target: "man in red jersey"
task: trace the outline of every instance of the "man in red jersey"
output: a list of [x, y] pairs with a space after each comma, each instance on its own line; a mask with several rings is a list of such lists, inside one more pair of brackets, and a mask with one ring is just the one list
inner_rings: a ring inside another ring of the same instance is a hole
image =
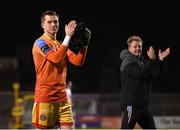
[[[63, 41], [59, 41], [55, 38], [59, 29], [59, 15], [55, 11], [49, 10], [42, 13], [41, 20], [41, 25], [44, 31], [43, 35], [35, 41], [32, 50], [36, 74], [35, 94], [35, 98], [32, 113], [32, 124], [35, 128], [44, 129], [53, 128], [56, 124], [62, 129], [70, 130], [73, 129], [73, 120], [72, 107], [70, 102], [68, 101], [66, 91], [66, 85], [67, 65], [67, 61], [74, 65], [81, 66], [83, 65], [86, 57], [87, 52], [88, 44], [83, 44], [86, 45], [82, 47], [77, 54], [68, 49], [70, 43], [72, 44], [70, 41], [72, 37], [75, 33], [75, 31], [77, 24], [75, 20], [70, 21], [65, 27], [65, 33], [66, 35]], [[91, 34], [90, 30], [86, 36], [89, 42]]]

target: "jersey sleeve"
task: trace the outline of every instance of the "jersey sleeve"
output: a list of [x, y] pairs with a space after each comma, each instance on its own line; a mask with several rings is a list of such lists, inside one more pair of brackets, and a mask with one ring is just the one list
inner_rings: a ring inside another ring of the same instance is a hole
[[41, 49], [41, 53], [45, 56], [47, 56], [50, 52], [54, 51], [46, 44], [46, 41], [42, 39], [37, 39], [35, 42], [35, 43], [39, 49], [40, 51]]
[[71, 64], [78, 66], [82, 66], [84, 64], [87, 52], [87, 48], [83, 48], [77, 53], [79, 54], [76, 54], [69, 49], [68, 48], [67, 55], [69, 60]]

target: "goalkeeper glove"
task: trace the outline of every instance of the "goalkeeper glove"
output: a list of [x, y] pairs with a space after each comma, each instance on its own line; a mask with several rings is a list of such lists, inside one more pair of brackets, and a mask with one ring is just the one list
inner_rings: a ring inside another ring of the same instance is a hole
[[87, 47], [89, 44], [91, 37], [91, 31], [87, 28], [85, 28], [84, 33], [84, 39], [82, 45], [83, 43], [83, 46]]
[[84, 23], [78, 23], [76, 28], [75, 33], [72, 37], [70, 43], [70, 47], [69, 47], [72, 51], [76, 51], [77, 52], [83, 47], [87, 47], [89, 44], [89, 42], [91, 38], [91, 31], [86, 27]]

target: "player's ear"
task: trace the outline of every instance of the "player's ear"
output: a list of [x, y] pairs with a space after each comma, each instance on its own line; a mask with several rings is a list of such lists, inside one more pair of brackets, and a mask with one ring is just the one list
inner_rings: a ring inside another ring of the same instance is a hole
[[44, 30], [44, 23], [42, 21], [41, 26]]

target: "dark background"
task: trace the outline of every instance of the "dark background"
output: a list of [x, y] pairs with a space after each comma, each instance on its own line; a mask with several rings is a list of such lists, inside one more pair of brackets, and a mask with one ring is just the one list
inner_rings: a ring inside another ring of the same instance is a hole
[[[17, 80], [21, 82], [21, 90], [34, 90], [34, 69], [31, 52], [32, 46], [36, 38], [42, 35], [42, 30], [40, 26], [40, 17], [42, 12], [46, 10], [54, 10], [58, 12], [60, 16], [60, 27], [58, 39], [63, 39], [62, 34], [64, 31], [64, 24], [73, 19], [74, 19], [78, 22], [84, 22], [92, 32], [92, 38], [90, 43], [86, 61], [83, 67], [79, 68], [69, 65], [68, 80], [72, 80], [74, 84], [73, 91], [79, 93], [119, 93], [120, 89], [119, 69], [120, 61], [119, 54], [122, 49], [126, 47], [126, 40], [131, 35], [139, 35], [144, 41], [143, 47], [145, 52], [150, 45], [154, 46], [156, 50], [161, 49], [163, 50], [171, 46], [171, 55], [166, 60], [164, 67], [164, 72], [161, 78], [155, 83], [154, 92], [163, 93], [180, 93], [179, 80], [179, 51], [180, 19], [179, 21], [180, 14], [180, 10], [178, 2], [171, 0], [135, 0], [137, 1], [129, 0], [109, 0], [105, 1], [91, 0], [90, 1], [84, 0], [33, 0], [16, 0], [12, 1], [8, 0], [1, 3], [1, 18], [0, 22], [1, 26], [1, 46], [0, 57], [10, 57], [14, 56], [18, 58], [19, 62], [19, 68], [17, 73], [13, 75], [15, 79], [10, 80], [6, 77], [8, 83]], [[2, 90], [10, 90], [9, 86], [5, 84], [1, 85]], [[1, 80], [4, 76], [4, 73], [1, 73]]]

